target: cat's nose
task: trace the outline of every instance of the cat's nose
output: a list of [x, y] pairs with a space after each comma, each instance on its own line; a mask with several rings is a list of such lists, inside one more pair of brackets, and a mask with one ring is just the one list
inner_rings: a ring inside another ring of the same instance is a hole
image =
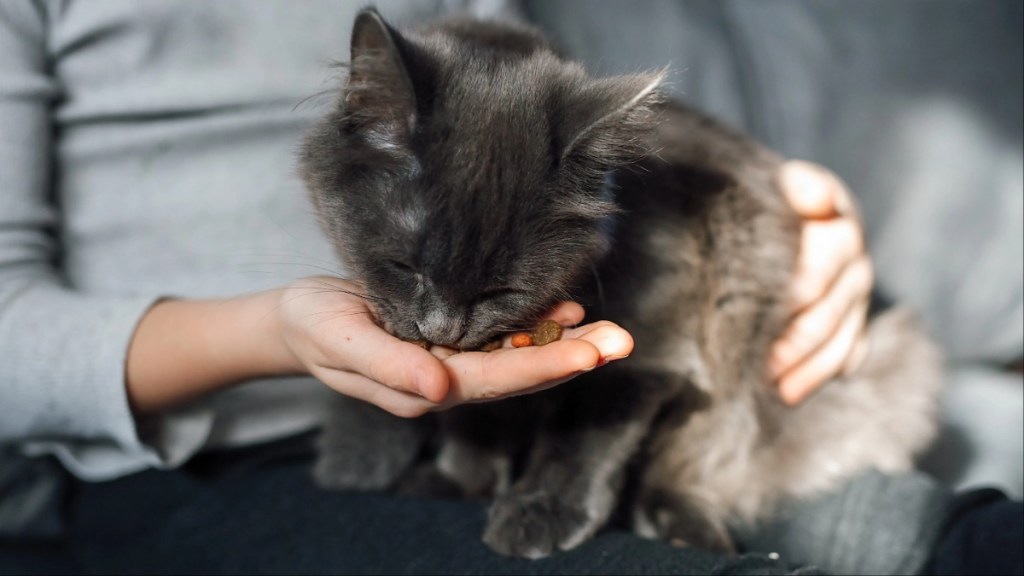
[[416, 322], [417, 327], [424, 338], [432, 343], [442, 345], [451, 345], [456, 343], [465, 335], [467, 323], [459, 318], [436, 311], [432, 311]]

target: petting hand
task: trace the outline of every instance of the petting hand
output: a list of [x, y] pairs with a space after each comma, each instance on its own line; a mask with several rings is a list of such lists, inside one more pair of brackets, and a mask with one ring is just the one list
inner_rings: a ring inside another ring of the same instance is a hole
[[[278, 310], [285, 347], [290, 353], [294, 370], [311, 374], [336, 391], [372, 403], [398, 416], [415, 417], [431, 410], [444, 409], [463, 403], [487, 401], [538, 391], [556, 385], [608, 362], [628, 356], [634, 343], [629, 334], [611, 322], [598, 322], [564, 330], [561, 340], [542, 347], [511, 348], [506, 341], [504, 348], [491, 352], [462, 352], [436, 347], [429, 351], [394, 337], [377, 324], [366, 299], [360, 296], [356, 285], [340, 279], [320, 277], [299, 280], [282, 293]], [[547, 315], [564, 326], [577, 325], [583, 318], [583, 308], [574, 303], [562, 303]]]
[[799, 403], [830, 378], [855, 368], [866, 352], [865, 328], [867, 311], [873, 280], [873, 268], [865, 248], [863, 233], [856, 207], [847, 188], [834, 174], [818, 165], [801, 161], [790, 161], [783, 165], [778, 180], [790, 204], [803, 219], [800, 250], [795, 274], [791, 286], [791, 299], [794, 315], [786, 332], [774, 345], [770, 358], [769, 369], [783, 400], [789, 404]]

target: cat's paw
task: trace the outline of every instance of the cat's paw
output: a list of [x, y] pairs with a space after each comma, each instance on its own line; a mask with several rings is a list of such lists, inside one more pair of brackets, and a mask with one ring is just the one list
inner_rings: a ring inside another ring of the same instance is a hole
[[315, 464], [312, 471], [315, 482], [320, 488], [331, 490], [378, 491], [387, 490], [400, 476], [404, 462], [394, 462], [386, 460], [374, 462], [366, 458], [346, 457], [339, 457], [333, 454], [321, 454]]
[[513, 492], [498, 498], [491, 506], [483, 539], [486, 544], [496, 552], [508, 556], [536, 559], [545, 557], [557, 550], [568, 550], [588, 539], [600, 526], [600, 521], [589, 514], [581, 504], [544, 492], [522, 494]]
[[375, 406], [338, 394], [331, 404], [331, 410], [317, 441], [318, 458], [312, 471], [316, 484], [322, 488], [336, 490], [380, 491], [389, 488], [410, 469], [419, 453], [425, 434], [420, 421], [398, 418]]
[[730, 535], [723, 517], [709, 504], [699, 499], [659, 490], [647, 490], [638, 503], [634, 513], [634, 530], [643, 537], [662, 539], [675, 547], [692, 547], [727, 554], [736, 554], [736, 548]]

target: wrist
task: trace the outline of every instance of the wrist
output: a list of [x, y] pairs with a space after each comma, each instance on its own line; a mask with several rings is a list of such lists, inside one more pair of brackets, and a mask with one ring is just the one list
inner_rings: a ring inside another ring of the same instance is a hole
[[240, 297], [220, 300], [165, 300], [157, 303], [141, 320], [129, 347], [126, 368], [126, 385], [131, 406], [139, 414], [154, 412], [187, 402], [253, 378], [277, 376], [302, 372], [281, 336], [281, 323], [277, 312], [280, 291], [269, 291]]
[[286, 339], [286, 323], [282, 316], [283, 307], [281, 301], [287, 289], [276, 289], [254, 294], [243, 298], [240, 303], [244, 311], [241, 315], [243, 319], [240, 328], [246, 335], [245, 348], [247, 352], [243, 361], [262, 376], [282, 376], [308, 373], [304, 365], [293, 352]]

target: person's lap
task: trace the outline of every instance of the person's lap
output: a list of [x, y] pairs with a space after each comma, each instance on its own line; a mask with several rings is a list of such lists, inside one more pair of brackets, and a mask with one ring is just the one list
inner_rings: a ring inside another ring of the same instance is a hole
[[[954, 500], [949, 490], [922, 475], [888, 476], [872, 472], [857, 478], [835, 492], [789, 508], [783, 518], [759, 529], [739, 534], [743, 547], [760, 553], [730, 557], [643, 539], [622, 530], [608, 529], [574, 550], [537, 561], [501, 557], [480, 542], [487, 513], [485, 502], [414, 499], [388, 495], [323, 491], [314, 485], [309, 472], [313, 456], [309, 436], [252, 448], [200, 455], [179, 471], [146, 471], [110, 482], [78, 484], [70, 506], [70, 538], [74, 560], [90, 573], [199, 573], [562, 574], [785, 574], [794, 566], [820, 566], [824, 571], [840, 573], [917, 573], [924, 570], [945, 530]], [[968, 534], [938, 557], [949, 566], [971, 561], [958, 551]], [[1020, 504], [1014, 510], [1001, 510], [1002, 522], [1020, 520]], [[997, 504], [1002, 495], [990, 494], [976, 504]], [[974, 556], [991, 552], [972, 542]], [[817, 568], [802, 568], [796, 573], [818, 573]]]
[[309, 474], [310, 454], [287, 454], [270, 451], [270, 455], [204, 456], [182, 470], [168, 472], [148, 471], [107, 483], [81, 484], [73, 500], [71, 526], [74, 557], [87, 572], [120, 573], [349, 573], [624, 574], [686, 574], [691, 573], [788, 574], [784, 563], [761, 555], [727, 557], [701, 551], [671, 547], [661, 542], [642, 539], [624, 531], [608, 530], [574, 550], [537, 561], [500, 557], [481, 542], [486, 510], [483, 502], [414, 499], [385, 495], [321, 491], [314, 486]]

